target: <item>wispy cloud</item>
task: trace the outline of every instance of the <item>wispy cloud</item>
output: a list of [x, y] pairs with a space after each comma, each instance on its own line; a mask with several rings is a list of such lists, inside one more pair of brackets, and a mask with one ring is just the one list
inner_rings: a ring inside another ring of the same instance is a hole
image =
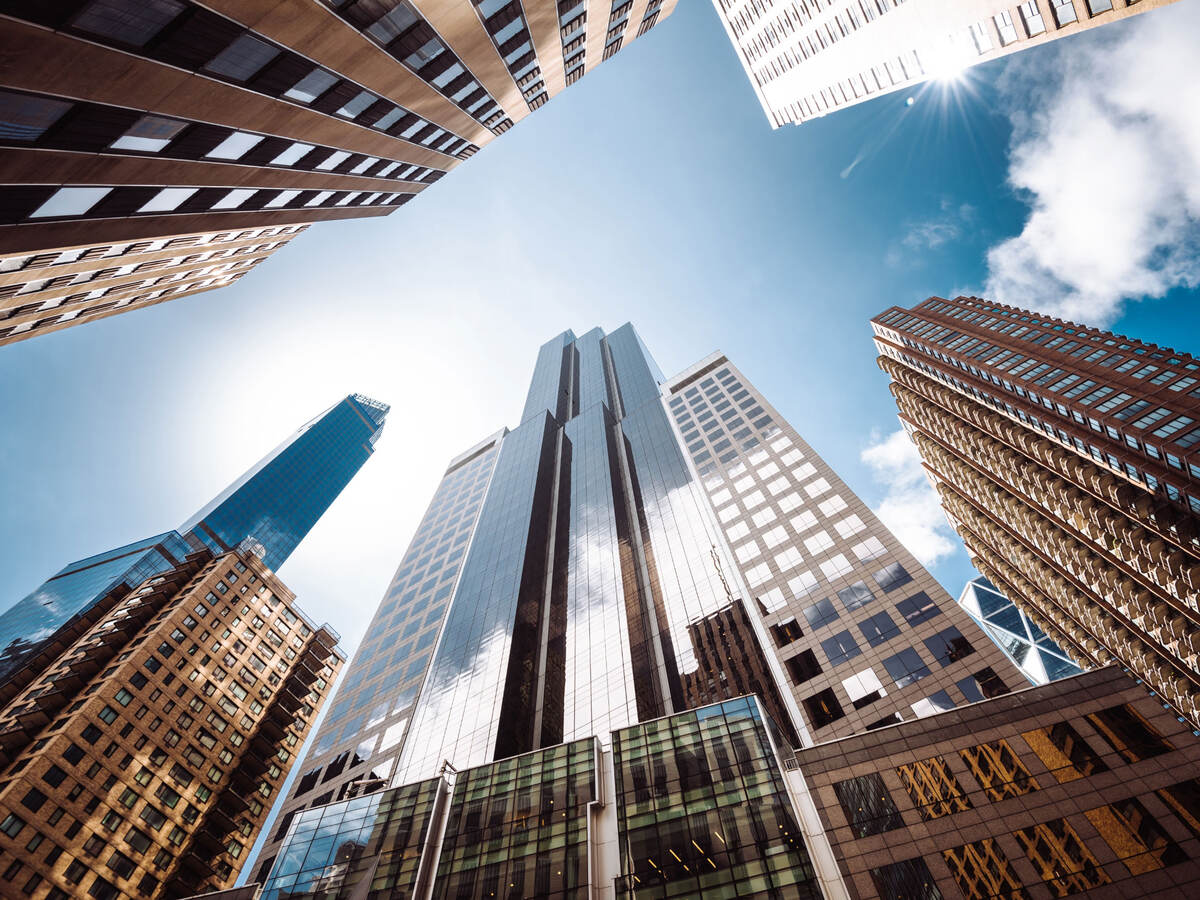
[[869, 446], [861, 452], [861, 458], [871, 470], [876, 479], [887, 487], [886, 495], [874, 512], [923, 565], [929, 566], [954, 553], [958, 547], [957, 538], [944, 516], [936, 493], [924, 473], [917, 450], [903, 428], [886, 435], [874, 434]]
[[886, 260], [889, 265], [896, 266], [908, 260], [922, 260], [922, 253], [965, 238], [976, 219], [976, 209], [968, 203], [955, 203], [948, 196], [940, 200], [940, 210], [933, 215], [905, 222], [903, 236], [887, 250]]
[[1010, 185], [1026, 195], [1032, 209], [1022, 232], [990, 249], [987, 297], [1100, 325], [1116, 319], [1125, 300], [1161, 296], [1174, 287], [1200, 284], [1200, 67], [1196, 66], [1196, 34], [1200, 32], [1200, 4], [1181, 3], [1061, 44], [1055, 51], [1015, 56], [1001, 85], [1014, 124], [1009, 171]]

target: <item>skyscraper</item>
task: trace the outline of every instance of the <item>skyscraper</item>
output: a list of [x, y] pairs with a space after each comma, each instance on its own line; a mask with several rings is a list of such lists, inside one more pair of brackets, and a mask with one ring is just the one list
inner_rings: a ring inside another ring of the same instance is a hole
[[936, 484], [947, 515], [964, 540], [977, 568], [1074, 659], [1091, 666], [1118, 661], [1195, 726], [1200, 726], [1200, 455], [1200, 362], [1190, 355], [1094, 328], [976, 298], [930, 299], [909, 310], [893, 307], [872, 320], [880, 367], [890, 375], [899, 412]]
[[714, 0], [715, 6], [772, 127], [801, 122], [926, 80], [953, 76], [969, 66], [1165, 5], [1173, 0], [986, 0], [966, 4], [957, 0], [762, 0], [758, 2]]
[[1077, 674], [1082, 670], [1060, 647], [1022, 612], [1017, 605], [1002, 594], [982, 575], [968, 581], [957, 600], [958, 604], [967, 611], [981, 628], [1004, 652], [1032, 684], [1040, 684]]
[[[186, 0], [65, 0], [51, 3], [7, 4], [0, 47], [7, 62], [0, 83], [0, 140], [7, 161], [0, 191], [0, 271], [47, 265], [33, 279], [19, 274], [0, 284], [0, 344], [93, 317], [226, 283], [246, 270], [226, 267], [186, 282], [168, 282], [142, 258], [146, 242], [199, 236], [206, 247], [217, 239], [299, 229], [312, 222], [389, 214], [669, 14], [677, 0], [528, 0], [524, 5], [488, 0], [323, 0], [280, 4], [271, 0], [226, 0], [204, 4]], [[114, 267], [139, 266], [138, 288], [119, 294], [58, 290], [80, 274], [71, 254], [85, 248]], [[172, 263], [177, 274], [213, 268], [193, 261]], [[6, 296], [3, 284], [16, 285], [20, 296]]]
[[452, 461], [358, 650], [262, 854], [255, 876], [263, 879], [301, 811], [384, 785], [413, 785], [436, 776], [444, 760], [459, 770], [610, 734], [750, 693], [762, 698], [758, 715], [777, 723], [777, 747], [797, 746], [885, 725], [1005, 692], [1022, 684], [1018, 671], [722, 354], [714, 354], [672, 379], [664, 378], [632, 326], [613, 331], [565, 332], [540, 348], [519, 426], [498, 432]]
[[63, 628], [77, 629], [77, 620], [90, 623], [89, 610], [100, 601], [114, 602], [151, 574], [179, 565], [196, 547], [206, 546], [217, 553], [228, 552], [252, 538], [267, 567], [278, 569], [371, 454], [381, 431], [389, 407], [361, 395], [349, 395], [306, 424], [185, 523], [179, 529], [72, 563], [0, 615], [0, 677], [12, 680], [16, 671]]
[[341, 665], [336, 631], [307, 621], [291, 593], [251, 551], [238, 550], [216, 556], [204, 548], [135, 587], [130, 595], [44, 657], [34, 680], [24, 690], [8, 691], [0, 707], [0, 765], [7, 775], [0, 784], [0, 867], [5, 873], [3, 894], [51, 900], [84, 897], [108, 900], [173, 899], [202, 890], [231, 885]]
[[66, 249], [8, 256], [0, 260], [0, 346], [40, 334], [224, 286], [235, 281], [308, 226], [303, 224], [237, 229], [131, 242], [86, 244]]

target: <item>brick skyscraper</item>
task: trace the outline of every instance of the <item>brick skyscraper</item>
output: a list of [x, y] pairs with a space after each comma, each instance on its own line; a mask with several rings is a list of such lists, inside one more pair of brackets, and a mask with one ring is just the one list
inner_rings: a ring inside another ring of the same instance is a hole
[[39, 654], [35, 679], [24, 689], [8, 684], [1, 688], [0, 729], [0, 860], [7, 896], [21, 895], [56, 900], [83, 896], [106, 900], [179, 897], [232, 884], [341, 665], [333, 629], [310, 625], [296, 606], [293, 595], [252, 552], [236, 551], [217, 556], [202, 549], [179, 565], [152, 578], [106, 609], [90, 629]]
[[1200, 414], [1200, 362], [1190, 355], [1104, 331], [976, 298], [931, 298], [910, 310], [894, 307], [872, 320], [880, 367], [889, 374], [899, 411], [940, 494], [945, 511], [964, 540], [976, 566], [1074, 659], [1090, 666], [1117, 661], [1200, 728]]
[[[388, 214], [671, 13], [677, 0], [479, 0], [214, 0], [54, 0], [43, 3], [7, 3], [0, 14], [0, 148], [0, 274], [0, 329], [0, 344], [230, 282], [310, 222]], [[226, 248], [243, 252], [230, 263], [220, 262]]]

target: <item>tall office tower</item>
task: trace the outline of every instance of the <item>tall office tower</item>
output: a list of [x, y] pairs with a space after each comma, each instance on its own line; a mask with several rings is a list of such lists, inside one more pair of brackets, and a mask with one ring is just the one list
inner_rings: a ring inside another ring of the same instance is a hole
[[389, 407], [361, 395], [349, 395], [302, 427], [178, 529], [72, 563], [0, 615], [0, 676], [5, 682], [0, 695], [36, 675], [39, 665], [61, 650], [62, 641], [71, 639], [148, 576], [181, 563], [195, 548], [205, 546], [220, 554], [252, 538], [267, 567], [278, 569], [372, 453]]
[[1082, 669], [1010, 600], [1001, 593], [982, 575], [967, 582], [957, 601], [1032, 684], [1038, 685], [1080, 673]]
[[1194, 724], [1200, 727], [1200, 455], [1200, 362], [1188, 355], [1097, 329], [976, 298], [932, 298], [909, 310], [893, 307], [872, 320], [880, 367], [889, 374], [902, 422], [911, 433], [950, 520], [964, 540], [978, 570], [1077, 662], [1091, 666], [1118, 661]]
[[[524, 5], [496, 0], [215, 0], [56, 0], [45, 3], [5, 3], [0, 48], [6, 63], [0, 82], [0, 141], [6, 160], [0, 179], [0, 255], [10, 261], [99, 245], [129, 248], [165, 238], [298, 227], [311, 222], [388, 214], [666, 16], [677, 0], [528, 0]], [[60, 315], [35, 318], [32, 333], [71, 321]], [[31, 298], [4, 301], [0, 313], [33, 303]]]
[[612, 332], [564, 333], [541, 347], [519, 427], [496, 434], [452, 462], [350, 667], [255, 872], [263, 880], [301, 811], [386, 783], [415, 784], [435, 776], [444, 760], [461, 769], [612, 732], [746, 693], [758, 694], [785, 747], [850, 733], [1004, 692], [1022, 683], [1018, 671], [721, 355], [711, 357], [674, 380], [665, 380], [631, 325]]
[[61, 900], [82, 896], [105, 900], [170, 900], [203, 890], [231, 886], [341, 664], [336, 631], [308, 623], [291, 593], [251, 550], [237, 550], [217, 556], [202, 550], [146, 581], [73, 640], [65, 641], [40, 676], [0, 708], [0, 864], [4, 871], [5, 895]]
[[18, 254], [0, 259], [0, 346], [40, 334], [219, 287], [232, 283], [308, 226], [282, 225], [276, 226], [194, 234], [132, 242], [89, 244], [68, 249]]
[[772, 127], [800, 123], [851, 105], [931, 79], [954, 77], [966, 67], [1171, 3], [1167, 0], [980, 0], [969, 3], [947, 0], [713, 0], [717, 10]]

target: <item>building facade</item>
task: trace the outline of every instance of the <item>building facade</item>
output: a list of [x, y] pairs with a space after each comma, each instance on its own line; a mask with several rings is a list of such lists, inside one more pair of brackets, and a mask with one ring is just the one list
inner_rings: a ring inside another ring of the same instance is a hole
[[1026, 900], [1066, 896], [1187, 900], [1200, 888], [1200, 742], [1187, 726], [1114, 665], [924, 719], [799, 750], [794, 763], [809, 781], [850, 897], [885, 900]]
[[307, 225], [276, 226], [194, 234], [140, 241], [81, 245], [73, 248], [8, 256], [0, 260], [0, 345], [127, 311], [231, 284], [305, 229]]
[[[50, 3], [6, 5], [0, 48], [7, 62], [0, 84], [0, 265], [19, 273], [35, 259], [99, 248], [134, 247], [165, 239], [299, 229], [313, 222], [389, 214], [669, 14], [677, 0], [526, 1], [410, 0], [209, 0], [58, 0]], [[74, 309], [28, 318], [39, 273], [12, 276], [24, 289], [23, 297], [0, 298], [0, 314], [15, 318], [0, 344], [87, 319], [83, 311], [101, 305], [105, 314], [186, 293], [155, 294], [161, 282], [130, 294], [71, 300]], [[233, 268], [192, 278], [189, 292], [223, 284], [246, 270], [247, 257]], [[40, 313], [59, 308], [57, 293], [45, 294]]]
[[564, 333], [540, 348], [520, 425], [498, 432], [452, 461], [351, 664], [257, 863], [254, 878], [265, 879], [299, 813], [386, 784], [416, 784], [436, 776], [443, 761], [460, 770], [577, 740], [607, 737], [623, 728], [745, 694], [756, 694], [789, 748], [888, 724], [1017, 688], [1023, 676], [723, 355], [715, 354], [673, 379], [664, 378], [633, 328], [627, 325], [612, 332]]
[[880, 367], [889, 375], [902, 422], [913, 437], [950, 520], [963, 539], [977, 568], [1073, 659], [1090, 667], [1117, 661], [1191, 722], [1200, 727], [1200, 455], [1200, 361], [1189, 355], [1097, 329], [974, 298], [931, 298], [910, 310], [894, 307], [872, 320]]
[[1082, 669], [1011, 601], [1001, 593], [982, 575], [967, 582], [957, 601], [1032, 684], [1038, 685], [1080, 673]]
[[277, 570], [373, 452], [389, 407], [357, 393], [346, 397], [307, 423], [176, 530], [71, 563], [0, 616], [0, 679], [5, 680], [0, 696], [27, 677], [18, 672], [27, 661], [48, 647], [58, 653], [54, 644], [81, 627], [91, 627], [92, 606], [118, 602], [131, 588], [151, 575], [179, 564], [195, 549], [206, 547], [219, 554], [236, 548], [251, 538], [267, 567]]
[[954, 77], [966, 67], [1174, 2], [1169, 0], [882, 0], [714, 0], [714, 5], [772, 127], [800, 123], [848, 106], [932, 79]]
[[6, 701], [0, 713], [0, 859], [7, 895], [62, 900], [69, 898], [174, 898], [232, 885], [341, 664], [336, 631], [308, 623], [288, 590], [250, 549], [215, 555], [203, 548], [138, 586], [57, 652], [44, 654], [29, 685]]

